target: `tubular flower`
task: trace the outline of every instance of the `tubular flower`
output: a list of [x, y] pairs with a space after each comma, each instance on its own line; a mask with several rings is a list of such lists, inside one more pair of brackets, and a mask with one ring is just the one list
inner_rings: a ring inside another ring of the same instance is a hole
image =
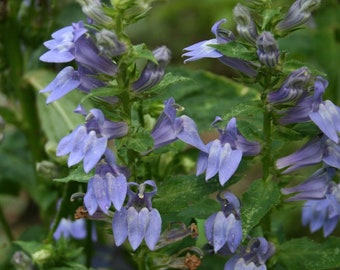
[[84, 170], [87, 174], [96, 165], [101, 158], [107, 148], [107, 144], [108, 140], [125, 136], [128, 131], [128, 127], [126, 123], [122, 122], [114, 122], [107, 120], [101, 110], [97, 109], [92, 109], [86, 117], [86, 121], [85, 125], [80, 125], [73, 130], [70, 134], [61, 139], [57, 147], [57, 156], [61, 156], [69, 154], [68, 163], [69, 167], [78, 163], [83, 159]]
[[283, 32], [291, 30], [305, 23], [311, 16], [311, 12], [318, 8], [320, 4], [321, 0], [298, 0], [293, 3], [293, 4], [289, 9], [283, 20], [279, 22], [276, 26], [276, 29], [281, 32]]
[[168, 48], [164, 46], [162, 46], [153, 51], [154, 56], [157, 61], [157, 64], [149, 60], [147, 63], [140, 76], [132, 85], [133, 91], [140, 93], [146, 90], [151, 88], [159, 83], [163, 79], [165, 72], [165, 66], [169, 63], [170, 57], [170, 52]]
[[340, 219], [340, 186], [332, 181], [324, 199], [308, 200], [304, 205], [302, 211], [302, 224], [305, 226], [309, 225], [311, 233], [323, 228], [323, 236], [326, 237], [332, 233]]
[[340, 108], [328, 100], [324, 101], [322, 100], [322, 96], [326, 89], [328, 85], [328, 81], [322, 78], [323, 77], [317, 76], [314, 82], [314, 92], [312, 96], [308, 96], [304, 97], [299, 101], [295, 107], [288, 109], [284, 116], [280, 119], [280, 123], [284, 124], [297, 123], [308, 121], [313, 121], [325, 135], [329, 137], [333, 141], [338, 144], [339, 140], [337, 132], [340, 132]]
[[336, 173], [336, 169], [332, 167], [327, 167], [317, 170], [312, 176], [302, 183], [298, 185], [293, 187], [285, 188], [281, 189], [281, 192], [286, 195], [289, 194], [298, 193], [286, 200], [289, 201], [305, 200], [320, 199], [324, 199], [329, 189], [330, 183], [331, 185], [331, 180]]
[[272, 33], [265, 31], [256, 39], [257, 54], [260, 62], [264, 65], [271, 68], [275, 67], [277, 65], [280, 53], [279, 50], [277, 43], [272, 34]]
[[325, 135], [321, 135], [306, 143], [301, 149], [294, 153], [285, 157], [281, 158], [276, 161], [276, 167], [279, 169], [287, 168], [282, 173], [288, 173], [302, 167], [308, 166], [320, 163], [321, 161], [327, 165], [333, 167], [340, 169], [340, 146], [336, 144]]
[[266, 270], [267, 268], [265, 264], [268, 259], [274, 254], [275, 248], [273, 244], [262, 237], [257, 237], [259, 238], [254, 238], [249, 241], [247, 247], [243, 247], [240, 253], [234, 256], [225, 264], [224, 269], [225, 270], [251, 269], [254, 270]]
[[[215, 176], [218, 171], [220, 184], [223, 185], [227, 182], [237, 169], [242, 158], [242, 156], [256, 156], [260, 151], [260, 143], [248, 141], [238, 130], [236, 126], [236, 119], [232, 118], [224, 130], [218, 129], [220, 133], [220, 137], [206, 145], [206, 149], [201, 150], [198, 161], [196, 175], [199, 175], [206, 171], [206, 181]], [[214, 123], [220, 120], [219, 116], [214, 122]]]
[[268, 101], [272, 104], [278, 104], [297, 101], [300, 97], [306, 95], [308, 92], [308, 87], [310, 82], [311, 74], [309, 70], [305, 67], [303, 67], [294, 71], [293, 71], [283, 83], [281, 87], [276, 91], [269, 93], [268, 97]]
[[[152, 208], [151, 198], [156, 194], [157, 190], [156, 184], [151, 180], [147, 180], [142, 184], [138, 184], [134, 182], [128, 182], [128, 195], [129, 199], [126, 206], [119, 211], [116, 211], [113, 218], [112, 224], [114, 239], [117, 246], [123, 245], [127, 237], [133, 250], [135, 250], [141, 245], [143, 238], [150, 250], [153, 250], [160, 236], [161, 230], [161, 217], [157, 209]], [[152, 191], [145, 191], [148, 186], [152, 188]], [[132, 187], [137, 188], [137, 191], [132, 191]]]
[[234, 9], [233, 12], [235, 22], [237, 23], [236, 28], [240, 36], [246, 40], [251, 43], [255, 43], [257, 39], [258, 35], [257, 31], [256, 26], [251, 16], [250, 12], [248, 8], [240, 4], [237, 4]]
[[221, 203], [221, 211], [213, 214], [206, 220], [205, 225], [205, 231], [206, 237], [210, 245], [212, 245], [215, 253], [223, 249], [223, 252], [230, 253], [234, 253], [239, 245], [242, 239], [242, 224], [240, 218], [240, 203], [237, 197], [233, 194], [229, 192], [225, 192], [222, 197], [218, 196], [218, 199]]
[[116, 161], [114, 155], [108, 148], [105, 152], [105, 163], [98, 164], [96, 167], [95, 175], [89, 180], [88, 184], [87, 191], [84, 197], [84, 203], [89, 214], [91, 216], [96, 212], [98, 207], [99, 207], [101, 211], [107, 214], [112, 202], [116, 210], [120, 211], [124, 202], [127, 192], [127, 182], [126, 177], [123, 170], [116, 165]]
[[226, 22], [226, 19], [221, 19], [215, 23], [211, 29], [212, 32], [216, 37], [213, 39], [202, 41], [187, 47], [182, 50], [188, 51], [181, 56], [190, 57], [183, 62], [185, 62], [198, 60], [204, 58], [217, 58], [223, 63], [231, 67], [232, 68], [240, 71], [248, 76], [253, 77], [257, 74], [249, 62], [242, 60], [237, 58], [224, 56], [224, 55], [210, 45], [227, 43], [235, 40], [235, 36], [231, 31], [220, 28], [221, 24]]

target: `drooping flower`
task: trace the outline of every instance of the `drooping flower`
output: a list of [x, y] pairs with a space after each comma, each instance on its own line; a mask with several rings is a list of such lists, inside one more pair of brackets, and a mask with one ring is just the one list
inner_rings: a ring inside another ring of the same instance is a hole
[[[248, 141], [238, 130], [236, 124], [236, 119], [232, 118], [228, 123], [224, 130], [218, 129], [220, 135], [219, 139], [216, 139], [206, 145], [206, 150], [201, 150], [198, 161], [196, 175], [199, 175], [206, 171], [206, 175], [205, 179], [208, 180], [218, 173], [220, 184], [223, 185], [227, 182], [237, 169], [242, 158], [242, 156], [256, 156], [260, 151], [260, 143]], [[218, 116], [214, 122], [214, 123], [221, 120]]]
[[224, 266], [224, 270], [240, 270], [238, 269], [266, 270], [267, 268], [265, 264], [268, 259], [273, 255], [275, 251], [275, 247], [272, 243], [267, 241], [264, 237], [258, 237], [250, 240], [247, 246], [242, 248], [239, 254], [232, 257]]
[[260, 62], [264, 65], [271, 68], [275, 67], [277, 65], [280, 53], [279, 50], [277, 43], [273, 36], [271, 32], [265, 31], [256, 39], [257, 54]]
[[[78, 163], [83, 159], [84, 170], [87, 174], [96, 165], [101, 158], [107, 148], [107, 144], [109, 140], [125, 136], [128, 131], [128, 125], [124, 122], [113, 122], [105, 118], [103, 112], [98, 109], [91, 109], [89, 114], [86, 117], [86, 123], [77, 127], [68, 135], [61, 139], [57, 147], [57, 156], [61, 156], [69, 154], [68, 163], [69, 167]], [[76, 109], [79, 111], [84, 112], [84, 110]]]
[[248, 8], [240, 4], [237, 4], [233, 10], [234, 19], [236, 23], [236, 28], [240, 36], [246, 40], [251, 43], [255, 43], [257, 39], [258, 35], [256, 27], [249, 10]]
[[281, 192], [286, 195], [296, 193], [295, 195], [287, 199], [287, 201], [307, 200], [318, 199], [324, 199], [329, 189], [332, 177], [335, 175], [336, 170], [335, 168], [327, 166], [315, 172], [312, 176], [302, 183], [294, 187], [282, 188]]
[[216, 37], [213, 39], [202, 41], [195, 44], [187, 47], [182, 50], [188, 51], [181, 56], [189, 57], [183, 62], [193, 61], [198, 60], [204, 58], [216, 58], [226, 65], [230, 66], [232, 68], [240, 71], [248, 76], [252, 77], [256, 76], [257, 73], [249, 62], [233, 57], [229, 57], [225, 56], [220, 52], [216, 49], [209, 45], [228, 43], [235, 40], [235, 36], [231, 31], [220, 28], [221, 24], [226, 22], [226, 19], [221, 19], [215, 23], [211, 29], [212, 32]]
[[336, 143], [340, 142], [337, 133], [340, 132], [340, 108], [328, 100], [324, 101], [323, 102], [322, 97], [328, 85], [328, 81], [322, 78], [323, 77], [317, 76], [314, 82], [314, 91], [313, 95], [302, 97], [300, 101], [295, 106], [291, 108], [286, 111], [284, 116], [279, 120], [281, 124], [301, 123], [307, 121], [313, 121], [319, 128], [323, 133]]
[[[154, 181], [148, 180], [142, 184], [138, 184], [134, 182], [128, 182], [128, 195], [129, 199], [125, 207], [120, 210], [115, 212], [112, 223], [113, 234], [116, 245], [119, 246], [123, 244], [127, 238], [133, 250], [136, 250], [140, 245], [144, 239], [150, 250], [154, 249], [159, 238], [160, 237], [162, 220], [158, 210], [152, 207], [152, 197], [157, 193], [157, 187]], [[145, 190], [149, 187], [153, 188], [150, 192]], [[134, 187], [138, 190], [133, 190]]]
[[134, 83], [133, 81], [132, 88], [134, 92], [140, 93], [146, 90], [151, 88], [159, 83], [163, 79], [165, 72], [165, 66], [169, 63], [170, 57], [170, 51], [166, 46], [162, 46], [153, 51], [154, 56], [157, 61], [157, 64], [149, 60], [147, 63], [140, 76]]
[[116, 161], [114, 155], [108, 148], [105, 152], [105, 162], [96, 165], [96, 169], [95, 174], [88, 182], [87, 191], [84, 197], [84, 203], [87, 210], [90, 216], [96, 212], [98, 207], [99, 207], [101, 211], [107, 214], [112, 202], [116, 210], [120, 211], [124, 202], [127, 192], [127, 183], [126, 176], [123, 170], [116, 165]]
[[[72, 220], [64, 218], [62, 218], [59, 223], [57, 228], [54, 233], [53, 236], [54, 239], [57, 240], [63, 237], [67, 239], [71, 238], [78, 239], [85, 239], [87, 234], [86, 225], [86, 223], [84, 219], [80, 219], [72, 221]], [[91, 233], [92, 242], [97, 240], [97, 236], [94, 226]]]
[[309, 90], [308, 87], [310, 82], [311, 74], [307, 67], [303, 67], [296, 70], [291, 73], [283, 83], [281, 87], [277, 90], [269, 93], [268, 97], [268, 101], [272, 104], [280, 104], [290, 102], [294, 102], [298, 100], [302, 96], [307, 94]]
[[285, 16], [283, 20], [279, 22], [276, 26], [276, 30], [283, 32], [292, 30], [303, 24], [308, 20], [309, 20], [311, 16], [311, 12], [318, 8], [321, 2], [321, 0], [298, 0], [293, 3], [293, 4], [289, 9]]
[[240, 219], [240, 203], [237, 197], [233, 194], [229, 192], [225, 192], [220, 198], [220, 195], [217, 197], [221, 204], [221, 211], [215, 213], [208, 217], [205, 223], [205, 234], [209, 244], [213, 246], [215, 254], [222, 249], [226, 253], [234, 253], [238, 247], [241, 242], [242, 238], [242, 223]]
[[308, 200], [304, 205], [302, 211], [302, 224], [306, 227], [309, 223], [310, 230], [312, 233], [322, 228], [324, 237], [329, 236], [333, 231], [338, 223], [340, 219], [340, 186], [332, 181], [329, 186], [328, 191], [324, 199]]
[[297, 169], [307, 166], [313, 165], [322, 162], [329, 166], [334, 167], [340, 169], [340, 146], [335, 143], [326, 136], [325, 135], [321, 135], [314, 138], [308, 142], [299, 150], [294, 153], [282, 158], [278, 159], [276, 162], [276, 167], [279, 169], [287, 168], [281, 173], [288, 173]]

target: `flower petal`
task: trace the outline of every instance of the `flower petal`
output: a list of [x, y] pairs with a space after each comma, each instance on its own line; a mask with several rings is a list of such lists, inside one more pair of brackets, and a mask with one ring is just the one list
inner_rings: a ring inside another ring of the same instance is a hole
[[87, 137], [85, 148], [84, 159], [84, 171], [87, 173], [97, 164], [103, 155], [106, 149], [107, 145], [107, 138], [103, 137], [97, 138], [96, 134], [94, 131], [90, 131], [90, 132]]
[[88, 183], [87, 187], [87, 191], [84, 197], [84, 203], [87, 210], [90, 216], [94, 214], [96, 211], [98, 207], [98, 203], [94, 192], [93, 185], [93, 178], [91, 178]]
[[220, 141], [216, 139], [211, 144], [209, 151], [208, 161], [206, 173], [206, 180], [207, 180], [213, 177], [218, 171], [220, 163], [220, 154], [222, 146], [221, 145]]
[[85, 126], [81, 126], [77, 129], [77, 132], [74, 136], [73, 146], [68, 159], [68, 165], [69, 167], [78, 163], [84, 158], [84, 141], [86, 141], [87, 133]]
[[127, 211], [127, 217], [128, 237], [131, 246], [133, 250], [136, 250], [139, 246], [144, 238], [145, 230], [144, 226], [139, 224], [139, 214], [135, 208], [134, 207], [130, 207]]
[[157, 209], [152, 209], [149, 214], [150, 219], [149, 222], [148, 226], [145, 233], [145, 241], [150, 250], [154, 250], [155, 246], [159, 239], [161, 231], [161, 227], [162, 223], [161, 217]]
[[95, 196], [96, 196], [97, 202], [100, 208], [104, 213], [108, 213], [108, 209], [110, 208], [111, 202], [110, 200], [108, 187], [106, 179], [104, 179], [98, 175], [97, 174], [92, 178], [93, 180], [93, 188]]
[[121, 211], [116, 211], [113, 217], [112, 226], [114, 239], [117, 246], [118, 246], [122, 245], [125, 241], [128, 235], [128, 230], [127, 213], [128, 213], [126, 209], [122, 207]]
[[242, 158], [242, 151], [240, 150], [232, 150], [230, 145], [228, 143], [226, 144], [225, 144], [221, 150], [220, 156], [219, 167], [219, 179], [220, 183], [222, 186], [227, 182], [237, 169]]
[[124, 175], [119, 175], [115, 177], [110, 173], [106, 173], [106, 178], [108, 182], [108, 189], [110, 196], [111, 201], [114, 205], [115, 209], [119, 211], [121, 209], [125, 199], [127, 192], [127, 181]]

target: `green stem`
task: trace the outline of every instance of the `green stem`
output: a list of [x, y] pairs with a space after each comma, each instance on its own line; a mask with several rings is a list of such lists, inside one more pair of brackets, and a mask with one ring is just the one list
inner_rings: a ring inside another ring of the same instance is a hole
[[5, 218], [2, 206], [0, 204], [0, 223], [2, 226], [4, 230], [6, 236], [11, 243], [14, 239], [14, 238], [9, 225]]
[[263, 152], [262, 164], [263, 174], [263, 178], [266, 182], [270, 180], [270, 169], [272, 165], [271, 154], [271, 115], [269, 111], [267, 110], [266, 106], [264, 106], [263, 117], [263, 139], [264, 137]]

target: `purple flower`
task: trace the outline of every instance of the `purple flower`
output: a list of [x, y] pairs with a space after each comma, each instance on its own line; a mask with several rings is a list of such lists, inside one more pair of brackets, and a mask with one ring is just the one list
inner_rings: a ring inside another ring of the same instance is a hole
[[70, 134], [61, 139], [57, 147], [57, 156], [61, 156], [69, 154], [68, 163], [69, 167], [78, 163], [83, 159], [84, 170], [87, 174], [96, 165], [101, 158], [107, 148], [108, 140], [121, 137], [126, 135], [128, 131], [128, 127], [126, 123], [122, 122], [113, 122], [105, 118], [103, 112], [98, 109], [92, 109], [86, 117], [86, 121], [85, 125], [80, 125], [73, 130]]
[[305, 67], [296, 70], [291, 73], [283, 83], [281, 87], [277, 90], [269, 93], [268, 97], [268, 101], [273, 104], [278, 104], [297, 101], [300, 97], [308, 93], [308, 88], [311, 76], [310, 71]]
[[[242, 156], [254, 156], [260, 153], [260, 143], [248, 141], [238, 130], [236, 126], [236, 119], [232, 118], [227, 125], [224, 130], [218, 129], [220, 133], [220, 137], [206, 145], [206, 150], [201, 150], [198, 161], [196, 175], [199, 175], [206, 171], [206, 180], [210, 179], [218, 173], [220, 184], [223, 185], [227, 182], [237, 169], [242, 158]], [[220, 120], [220, 118], [216, 118], [213, 124]]]
[[257, 39], [258, 35], [257, 31], [256, 26], [251, 16], [250, 12], [248, 8], [240, 4], [237, 4], [234, 9], [233, 12], [235, 22], [237, 23], [236, 28], [240, 36], [246, 40], [251, 43], [255, 43]]
[[309, 178], [305, 181], [297, 186], [286, 188], [281, 189], [281, 192], [286, 195], [296, 193], [298, 193], [286, 200], [289, 201], [306, 200], [319, 199], [323, 199], [325, 198], [330, 186], [332, 177], [336, 174], [336, 169], [331, 167], [327, 167], [320, 169], [316, 172]]
[[242, 224], [240, 218], [240, 203], [237, 197], [233, 194], [229, 192], [225, 192], [222, 197], [218, 196], [218, 199], [221, 203], [221, 211], [215, 213], [208, 217], [205, 223], [205, 234], [209, 244], [213, 246], [215, 254], [216, 253], [223, 248], [224, 252], [227, 250], [227, 253], [234, 253], [239, 245], [242, 239]]
[[157, 64], [149, 60], [147, 63], [140, 76], [132, 85], [133, 91], [140, 93], [151, 88], [159, 83], [163, 79], [165, 72], [165, 66], [169, 63], [170, 57], [170, 52], [168, 48], [164, 46], [162, 46], [153, 51], [153, 55], [157, 61]]
[[257, 54], [260, 62], [264, 65], [271, 68], [275, 67], [277, 65], [280, 53], [279, 50], [277, 43], [273, 36], [271, 32], [264, 31], [256, 40]]
[[[59, 223], [57, 228], [53, 235], [54, 240], [58, 240], [62, 237], [66, 238], [67, 239], [71, 237], [75, 239], [85, 239], [87, 233], [86, 228], [86, 224], [85, 219], [80, 219], [73, 221], [69, 219], [63, 218], [62, 218]], [[93, 226], [92, 235], [92, 241], [96, 241], [97, 239], [97, 235], [94, 227]]]
[[87, 191], [84, 197], [84, 203], [88, 212], [92, 216], [96, 212], [98, 207], [102, 210], [101, 211], [107, 214], [112, 202], [116, 210], [120, 211], [124, 202], [127, 192], [127, 184], [126, 175], [124, 175], [124, 171], [116, 165], [116, 161], [114, 156], [112, 152], [106, 149], [105, 154], [105, 163], [97, 164], [95, 175], [89, 180], [88, 184]]
[[314, 82], [314, 91], [313, 95], [304, 97], [297, 103], [295, 107], [288, 109], [284, 116], [280, 119], [280, 123], [285, 124], [298, 123], [312, 120], [319, 128], [323, 133], [336, 143], [340, 142], [337, 133], [340, 132], [340, 108], [328, 100], [322, 102], [322, 96], [328, 84], [327, 80], [323, 79], [321, 76], [317, 76]]
[[293, 4], [289, 9], [283, 20], [279, 22], [276, 26], [276, 29], [281, 32], [289, 31], [305, 23], [311, 16], [311, 12], [318, 8], [319, 5], [321, 1], [319, 0], [298, 0], [293, 3]]
[[286, 168], [282, 173], [288, 173], [302, 167], [308, 166], [320, 163], [321, 161], [329, 166], [334, 167], [340, 169], [340, 146], [336, 144], [325, 135], [321, 135], [311, 140], [304, 145], [301, 149], [294, 153], [285, 157], [281, 158], [276, 161], [276, 168], [281, 169]]
[[232, 257], [224, 266], [224, 270], [242, 269], [265, 270], [267, 269], [265, 264], [268, 259], [274, 254], [275, 248], [273, 244], [262, 237], [258, 237], [250, 240], [247, 247], [243, 247], [239, 254]]
[[[134, 182], [128, 182], [128, 195], [129, 199], [126, 206], [119, 211], [116, 211], [113, 218], [112, 224], [114, 239], [117, 246], [123, 245], [127, 237], [133, 250], [136, 250], [140, 245], [144, 239], [150, 250], [154, 249], [161, 233], [161, 217], [157, 209], [152, 208], [151, 198], [156, 194], [157, 190], [156, 184], [151, 180], [147, 180], [142, 184], [138, 184]], [[151, 192], [146, 190], [151, 187]]]
[[310, 230], [312, 233], [322, 228], [323, 230], [324, 237], [326, 237], [332, 233], [336, 226], [340, 218], [340, 186], [332, 181], [327, 193], [324, 199], [308, 200], [304, 205], [302, 211], [302, 224], [306, 227], [309, 223]]
[[237, 58], [224, 56], [224, 55], [210, 45], [227, 43], [231, 41], [235, 40], [235, 36], [231, 31], [219, 28], [221, 24], [226, 22], [226, 19], [221, 19], [215, 23], [211, 29], [212, 33], [216, 36], [216, 38], [199, 42], [193, 45], [187, 47], [182, 50], [188, 51], [181, 56], [190, 57], [183, 62], [185, 62], [198, 60], [204, 58], [217, 58], [223, 63], [237, 70], [238, 70], [251, 77], [253, 77], [257, 74], [249, 62], [242, 60]]

